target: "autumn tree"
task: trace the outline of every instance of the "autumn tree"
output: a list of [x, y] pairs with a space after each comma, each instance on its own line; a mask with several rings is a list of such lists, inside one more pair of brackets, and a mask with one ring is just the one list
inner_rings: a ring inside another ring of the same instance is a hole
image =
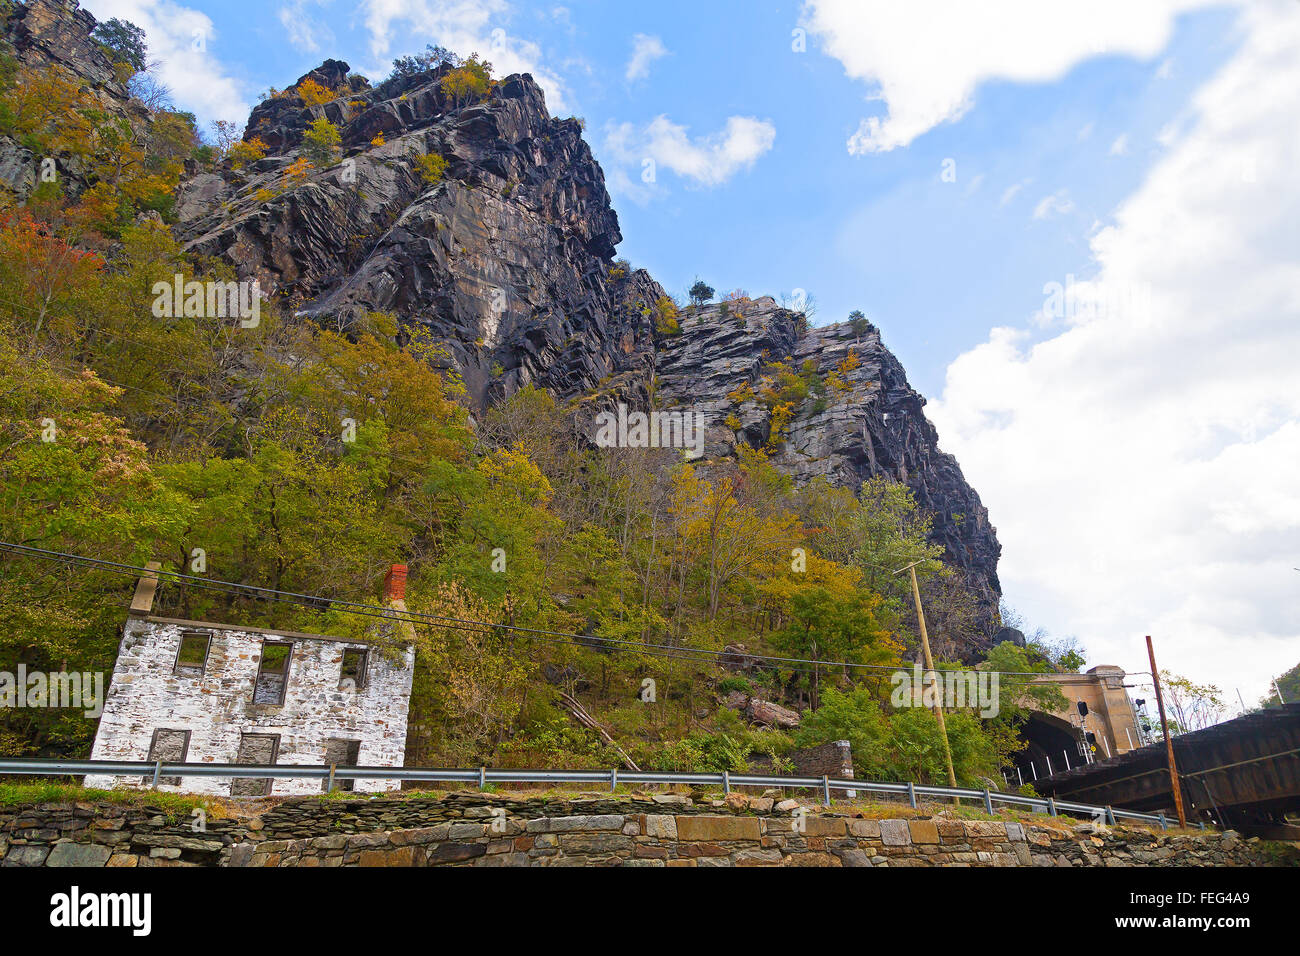
[[323, 167], [330, 165], [334, 162], [341, 144], [341, 138], [338, 128], [322, 115], [315, 119], [304, 134], [302, 145], [303, 155], [316, 166]]
[[456, 109], [486, 98], [492, 88], [491, 63], [479, 59], [476, 52], [463, 62], [460, 66], [444, 76], [441, 82], [441, 89]]

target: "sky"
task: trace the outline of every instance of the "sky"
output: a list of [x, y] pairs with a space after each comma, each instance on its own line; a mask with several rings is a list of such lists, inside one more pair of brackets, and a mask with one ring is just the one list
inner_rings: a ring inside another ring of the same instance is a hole
[[82, 0], [97, 18], [124, 17], [144, 28], [162, 80], [200, 121], [243, 120], [265, 90], [285, 87], [329, 56], [378, 81], [396, 58], [432, 43], [488, 57], [498, 74], [532, 72], [555, 116], [582, 116], [623, 226], [620, 253], [679, 295], [694, 281], [809, 303], [818, 325], [863, 309], [925, 397], [943, 449], [955, 454], [999, 531], [1003, 592], [1032, 628], [1079, 638], [1093, 663], [1148, 671], [1143, 635], [1153, 635], [1161, 668], [1222, 687], [1234, 713], [1238, 692], [1252, 705], [1300, 655], [1300, 198], [1300, 7], [1296, 0], [1094, 0], [1087, 4], [1022, 0], [808, 0], [794, 3], [471, 0]]

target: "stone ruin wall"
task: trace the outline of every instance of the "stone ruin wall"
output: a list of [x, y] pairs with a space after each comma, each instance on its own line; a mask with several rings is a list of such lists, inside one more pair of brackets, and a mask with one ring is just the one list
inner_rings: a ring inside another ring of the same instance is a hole
[[[91, 755], [94, 760], [147, 760], [157, 731], [189, 732], [186, 762], [237, 763], [244, 734], [278, 736], [277, 765], [345, 763], [336, 741], [356, 742], [359, 765], [402, 767], [415, 651], [406, 647], [397, 663], [386, 658], [376, 646], [316, 636], [150, 618], [128, 620]], [[254, 688], [265, 641], [293, 644], [283, 703], [254, 703]], [[177, 673], [176, 664], [182, 633], [202, 630], [212, 635], [202, 676]], [[229, 796], [232, 792], [232, 777], [189, 777], [162, 780], [161, 790]], [[340, 686], [343, 654], [346, 648], [369, 648], [365, 682], [359, 690]], [[320, 793], [324, 784], [320, 779], [275, 779], [271, 795]], [[109, 789], [116, 786], [139, 787], [152, 782], [139, 776], [87, 776], [86, 786]], [[357, 780], [356, 790], [385, 791], [400, 789], [399, 780]], [[164, 739], [178, 741], [159, 757], [178, 761], [183, 739], [176, 733]], [[250, 781], [254, 789], [266, 784]]]

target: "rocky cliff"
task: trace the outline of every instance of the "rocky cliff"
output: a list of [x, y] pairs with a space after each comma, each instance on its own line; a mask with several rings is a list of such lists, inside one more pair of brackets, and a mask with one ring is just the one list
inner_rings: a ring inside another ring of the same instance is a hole
[[[666, 324], [655, 309], [665, 292], [649, 275], [613, 260], [622, 235], [603, 178], [576, 120], [551, 118], [542, 91], [528, 74], [506, 77], [480, 102], [457, 102], [444, 91], [445, 67], [372, 85], [341, 61], [330, 60], [253, 109], [243, 138], [266, 144], [266, 155], [239, 168], [192, 169], [179, 189], [174, 230], [190, 251], [223, 260], [302, 317], [347, 330], [380, 310], [396, 316], [405, 336], [421, 326], [441, 342], [479, 410], [531, 383], [565, 397], [691, 408], [707, 417], [707, 458], [732, 455], [739, 443], [771, 447], [775, 462], [801, 482], [819, 475], [850, 488], [877, 474], [906, 482], [934, 518], [934, 537], [963, 572], [989, 623], [995, 619], [999, 546], [985, 509], [953, 457], [944, 453], [901, 366], [870, 325], [809, 327], [805, 317], [765, 298], [688, 309]], [[88, 33], [94, 20], [65, 0], [35, 0], [9, 19], [8, 35], [21, 60], [67, 68], [118, 110], [139, 113]], [[793, 401], [783, 422], [754, 393], [779, 365], [837, 386]], [[322, 116], [340, 130], [337, 160], [305, 167], [304, 134]], [[4, 183], [21, 198], [35, 163], [10, 141], [0, 152]], [[336, 94], [328, 102], [311, 103], [297, 92], [309, 78]], [[447, 161], [444, 171], [428, 176], [430, 155]]]
[[[32, 0], [24, 4], [0, 5], [0, 56], [18, 68], [33, 71], [53, 70], [74, 83], [109, 120], [123, 120], [136, 130], [150, 123], [150, 112], [137, 100], [131, 98], [110, 57], [90, 35], [96, 24], [94, 16], [79, 8], [75, 0]], [[38, 168], [43, 157], [18, 138], [0, 134], [0, 186], [18, 201], [26, 200], [37, 184]], [[65, 194], [75, 197], [87, 186], [85, 158], [66, 151], [54, 157]]]

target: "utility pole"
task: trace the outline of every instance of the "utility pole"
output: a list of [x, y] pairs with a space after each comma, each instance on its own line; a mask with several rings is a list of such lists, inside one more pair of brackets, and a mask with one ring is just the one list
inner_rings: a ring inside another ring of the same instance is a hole
[[1146, 640], [1161, 724], [1166, 743], [1171, 786], [1180, 828], [1186, 828], [1186, 819], [1172, 738], [1169, 732], [1158, 671], [1155, 659], [1151, 638], [1148, 634]]
[[949, 785], [954, 788], [957, 786], [945, 720], [943, 713], [941, 691], [934, 668], [925, 620], [922, 607], [915, 567], [918, 562], [915, 562], [893, 573], [899, 574], [904, 570], [910, 571], [912, 589], [918, 617], [926, 673], [935, 692], [935, 704], [934, 711], [941, 734]]

